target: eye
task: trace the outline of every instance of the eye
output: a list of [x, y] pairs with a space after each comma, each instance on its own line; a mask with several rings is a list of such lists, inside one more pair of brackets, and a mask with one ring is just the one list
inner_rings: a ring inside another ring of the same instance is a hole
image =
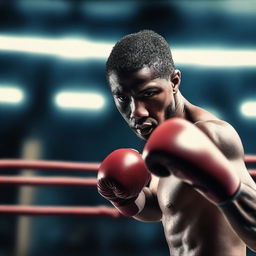
[[143, 93], [142, 96], [143, 97], [151, 97], [157, 94], [157, 91], [147, 91]]
[[124, 95], [117, 95], [116, 97], [119, 102], [125, 102], [129, 101], [129, 97]]

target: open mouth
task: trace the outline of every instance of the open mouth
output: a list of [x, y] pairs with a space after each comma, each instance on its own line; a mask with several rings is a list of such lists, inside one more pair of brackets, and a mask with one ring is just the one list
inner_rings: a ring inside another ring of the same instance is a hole
[[144, 123], [141, 125], [136, 127], [136, 131], [142, 136], [146, 136], [150, 135], [154, 128], [154, 125], [151, 123]]

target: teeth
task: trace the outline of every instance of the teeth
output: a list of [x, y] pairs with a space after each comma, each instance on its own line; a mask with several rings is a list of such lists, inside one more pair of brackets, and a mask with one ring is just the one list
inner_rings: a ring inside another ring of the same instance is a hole
[[150, 125], [144, 125], [139, 128], [141, 129], [147, 129], [152, 126]]
[[151, 126], [153, 125], [150, 123], [144, 123], [138, 128], [143, 129], [147, 128]]
[[151, 133], [151, 132], [153, 128], [154, 127], [146, 126], [145, 127], [141, 127], [141, 128], [137, 130], [141, 135], [146, 135], [150, 133]]

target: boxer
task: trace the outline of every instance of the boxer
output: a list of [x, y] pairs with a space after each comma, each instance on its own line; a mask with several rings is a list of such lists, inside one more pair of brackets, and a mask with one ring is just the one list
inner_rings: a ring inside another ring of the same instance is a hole
[[169, 45], [163, 37], [151, 30], [144, 30], [137, 33], [127, 35], [116, 43], [107, 61], [106, 70], [107, 77], [116, 106], [120, 113], [133, 131], [146, 142], [142, 155], [131, 149], [121, 149], [113, 152], [103, 161], [98, 174], [98, 190], [101, 195], [112, 202], [115, 207], [126, 216], [130, 216], [140, 221], [162, 222], [167, 243], [172, 256], [221, 256], [246, 256], [246, 246], [255, 251], [256, 247], [256, 186], [249, 174], [244, 163], [244, 150], [239, 136], [233, 127], [226, 122], [219, 119], [208, 111], [189, 102], [181, 93], [179, 89], [181, 82], [181, 72], [175, 67]]

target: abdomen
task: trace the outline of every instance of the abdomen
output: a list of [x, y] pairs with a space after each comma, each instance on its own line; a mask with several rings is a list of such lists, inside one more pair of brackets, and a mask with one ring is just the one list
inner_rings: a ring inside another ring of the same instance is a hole
[[169, 246], [171, 255], [188, 256], [206, 256], [217, 255], [228, 256], [245, 255], [245, 246], [242, 241], [238, 238], [221, 212], [216, 206], [211, 203], [189, 185], [182, 182], [177, 178], [171, 175], [170, 177], [161, 179], [158, 186], [158, 193], [157, 193], [160, 206], [163, 213], [163, 217], [162, 221], [167, 242]]

